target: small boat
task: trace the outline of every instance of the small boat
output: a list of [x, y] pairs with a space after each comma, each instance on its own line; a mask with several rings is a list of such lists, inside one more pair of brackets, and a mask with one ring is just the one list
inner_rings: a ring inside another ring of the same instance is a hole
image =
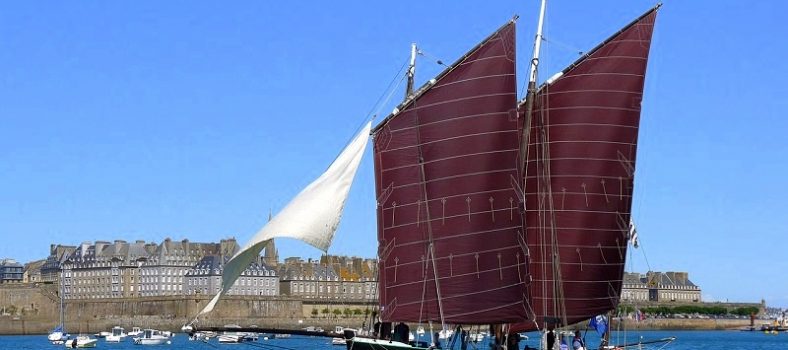
[[64, 346], [67, 348], [89, 348], [96, 347], [98, 340], [93, 338], [87, 335], [80, 335], [75, 338], [64, 342]]
[[169, 337], [165, 336], [161, 331], [152, 329], [146, 329], [142, 331], [142, 335], [134, 338], [134, 344], [139, 345], [156, 345], [171, 344]]
[[118, 343], [122, 341], [127, 337], [127, 333], [125, 333], [125, 329], [119, 326], [114, 326], [111, 331], [110, 330], [111, 334], [105, 337], [105, 341], [109, 343]]
[[[219, 343], [228, 344], [255, 341], [257, 340], [257, 334], [237, 331], [226, 331], [218, 336]], [[230, 329], [237, 328], [242, 328], [237, 325], [226, 325], [225, 327]]]
[[111, 335], [111, 332], [107, 331], [101, 331], [93, 335], [97, 338], [105, 338], [110, 335]]
[[64, 344], [65, 341], [69, 340], [69, 335], [67, 334], [63, 328], [62, 324], [53, 329], [53, 330], [48, 336], [48, 340], [54, 345], [60, 345]]
[[199, 332], [194, 332], [189, 335], [188, 340], [193, 341], [206, 341], [211, 339], [212, 338], [216, 337], [216, 333], [214, 332], [205, 332], [197, 331]]
[[48, 336], [48, 340], [54, 345], [62, 345], [65, 341], [69, 340], [69, 333], [68, 335], [65, 329], [64, 318], [64, 312], [65, 308], [63, 294], [63, 287], [62, 283], [63, 279], [62, 270], [61, 272], [61, 283], [59, 291], [59, 322], [58, 326], [54, 328]]
[[127, 333], [127, 336], [134, 337], [140, 336], [142, 333], [142, 329], [141, 331], [140, 327], [133, 327], [131, 331]]

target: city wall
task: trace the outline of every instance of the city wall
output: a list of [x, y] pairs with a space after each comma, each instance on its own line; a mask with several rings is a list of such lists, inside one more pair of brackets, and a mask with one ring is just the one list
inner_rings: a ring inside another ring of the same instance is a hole
[[[65, 302], [65, 319], [68, 332], [76, 333], [94, 333], [108, 330], [117, 324], [129, 329], [136, 327], [178, 331], [183, 324], [191, 320], [209, 301], [209, 296], [168, 296], [160, 297], [106, 299], [69, 300]], [[218, 326], [233, 324], [271, 328], [302, 328], [308, 326], [318, 326], [332, 330], [334, 325], [358, 326], [363, 322], [364, 314], [347, 316], [343, 315], [337, 316], [334, 312], [322, 313], [324, 309], [335, 310], [370, 308], [370, 303], [358, 302], [344, 302], [318, 303], [286, 297], [259, 297], [229, 296], [221, 299], [212, 313], [200, 318], [199, 326]], [[46, 334], [58, 324], [60, 303], [56, 290], [51, 286], [5, 285], [0, 287], [0, 334]], [[313, 309], [318, 310], [315, 315]]]
[[[360, 301], [320, 302], [283, 297], [254, 297], [228, 296], [221, 300], [213, 312], [199, 320], [198, 326], [218, 326], [233, 324], [271, 328], [302, 328], [308, 326], [319, 326], [330, 331], [336, 325], [359, 327], [365, 321], [366, 313], [373, 308], [373, 303]], [[108, 330], [117, 324], [131, 330], [132, 326], [178, 331], [182, 325], [193, 318], [209, 301], [208, 296], [171, 296], [138, 298], [72, 300], [65, 302], [65, 318], [68, 331], [74, 333], [94, 333]], [[60, 300], [53, 285], [19, 285], [0, 285], [0, 334], [45, 334], [58, 324]], [[642, 321], [627, 320], [626, 329], [662, 329], [715, 330], [744, 328], [750, 324], [748, 319], [683, 319], [649, 318]], [[344, 314], [345, 309], [357, 311], [350, 316]], [[752, 304], [722, 304], [727, 306], [748, 305]], [[341, 310], [341, 314], [333, 310]]]

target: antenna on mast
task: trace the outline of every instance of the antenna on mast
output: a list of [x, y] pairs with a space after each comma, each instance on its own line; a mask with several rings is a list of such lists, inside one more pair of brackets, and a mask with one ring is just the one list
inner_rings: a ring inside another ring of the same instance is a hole
[[411, 56], [408, 69], [406, 75], [407, 73], [407, 84], [405, 98], [406, 100], [413, 92], [415, 70], [416, 56], [418, 52], [416, 43], [412, 43], [411, 48]]

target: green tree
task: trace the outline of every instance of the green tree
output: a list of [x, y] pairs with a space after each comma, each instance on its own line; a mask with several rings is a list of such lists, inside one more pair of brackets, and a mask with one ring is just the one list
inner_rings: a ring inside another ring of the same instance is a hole
[[314, 308], [311, 310], [311, 314], [313, 318], [317, 317], [319, 313], [318, 309]]

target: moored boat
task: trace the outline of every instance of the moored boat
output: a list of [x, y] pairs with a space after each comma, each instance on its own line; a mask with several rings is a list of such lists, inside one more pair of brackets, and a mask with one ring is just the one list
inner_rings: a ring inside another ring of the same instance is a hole
[[134, 344], [139, 345], [158, 345], [169, 344], [171, 343], [170, 338], [164, 335], [161, 331], [153, 329], [144, 329], [141, 335], [137, 337], [133, 338]]
[[70, 340], [64, 342], [64, 346], [67, 348], [91, 348], [97, 346], [98, 339], [92, 338], [87, 335], [80, 335]]
[[124, 328], [119, 326], [114, 326], [110, 332], [110, 334], [105, 337], [105, 341], [109, 343], [117, 343], [123, 341], [127, 337], [127, 333], [125, 333], [125, 329]]

